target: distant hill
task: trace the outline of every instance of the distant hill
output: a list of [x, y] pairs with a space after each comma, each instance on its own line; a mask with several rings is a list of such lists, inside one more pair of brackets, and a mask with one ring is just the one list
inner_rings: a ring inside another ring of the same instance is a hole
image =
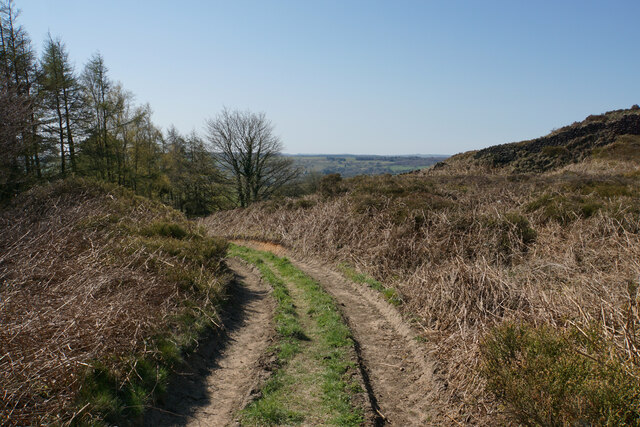
[[361, 175], [396, 174], [404, 173], [427, 168], [449, 157], [445, 155], [400, 155], [396, 156], [362, 155], [343, 154], [335, 155], [326, 154], [308, 155], [297, 154], [299, 155], [287, 155], [288, 157], [293, 158], [296, 164], [303, 168], [306, 173], [314, 172], [322, 174], [340, 173], [344, 177], [350, 177]]
[[474, 169], [473, 166], [494, 169], [503, 169], [508, 172], [540, 172], [552, 170], [571, 164], [593, 159], [626, 160], [640, 160], [640, 107], [635, 105], [629, 109], [617, 110], [598, 115], [590, 115], [584, 120], [556, 130], [545, 136], [530, 140], [493, 146], [480, 150], [458, 154], [436, 165], [434, 169]]

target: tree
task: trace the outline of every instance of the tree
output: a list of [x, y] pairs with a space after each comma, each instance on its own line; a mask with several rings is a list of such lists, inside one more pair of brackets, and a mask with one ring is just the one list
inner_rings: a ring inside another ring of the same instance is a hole
[[299, 176], [300, 171], [293, 166], [293, 160], [281, 156], [282, 145], [280, 140], [273, 132], [273, 125], [266, 118], [264, 113], [253, 113], [249, 111], [231, 111], [224, 109], [216, 118], [207, 120], [208, 137], [215, 155], [223, 171], [229, 174], [235, 190], [236, 202], [240, 207], [245, 207], [253, 202], [266, 199], [281, 187]]
[[222, 197], [224, 178], [216, 167], [215, 159], [206, 143], [194, 132], [184, 138], [172, 125], [164, 139], [166, 149], [163, 154], [162, 173], [166, 180], [160, 180], [160, 183], [165, 183], [161, 196], [164, 201], [183, 211], [188, 215], [205, 215], [210, 213], [214, 210], [228, 205]]
[[132, 121], [121, 126], [124, 137], [131, 143], [127, 144], [128, 159], [128, 178], [124, 184], [134, 189], [137, 193], [152, 197], [163, 194], [169, 185], [162, 170], [163, 154], [161, 147], [164, 143], [162, 132], [151, 122], [152, 108], [148, 105], [136, 108]]
[[16, 23], [20, 11], [16, 9], [13, 0], [1, 0], [0, 5], [0, 72], [3, 76], [2, 84], [11, 93], [22, 100], [28, 108], [27, 119], [14, 142], [20, 149], [19, 155], [23, 160], [21, 167], [22, 171], [16, 178], [21, 185], [42, 177], [40, 141], [37, 134], [38, 122], [36, 116], [35, 82], [37, 73], [35, 55], [29, 36], [22, 26]]
[[64, 176], [67, 168], [66, 163], [67, 151], [72, 173], [77, 173], [76, 154], [74, 139], [81, 109], [80, 89], [72, 66], [69, 61], [65, 46], [60, 39], [53, 39], [49, 33], [49, 37], [45, 44], [41, 62], [41, 96], [43, 104], [45, 129], [46, 133], [53, 136], [60, 148], [60, 172]]
[[30, 111], [29, 104], [29, 100], [22, 96], [17, 95], [11, 88], [4, 75], [0, 75], [0, 152], [3, 154], [0, 157], [0, 202], [9, 198], [20, 189], [20, 185], [24, 177], [24, 167], [18, 162], [23, 152], [23, 148], [20, 142], [20, 135], [23, 131], [28, 120]]
[[113, 115], [114, 109], [110, 99], [110, 95], [113, 84], [107, 75], [108, 70], [101, 55], [96, 52], [86, 65], [81, 77], [84, 93], [84, 99], [87, 110], [88, 119], [86, 131], [89, 137], [84, 142], [83, 151], [90, 163], [90, 169], [103, 180], [114, 181], [114, 154], [108, 128]]

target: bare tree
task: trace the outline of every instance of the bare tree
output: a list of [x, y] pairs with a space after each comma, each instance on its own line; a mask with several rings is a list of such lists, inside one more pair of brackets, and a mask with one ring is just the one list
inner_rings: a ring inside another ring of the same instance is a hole
[[281, 156], [282, 145], [280, 140], [273, 132], [273, 125], [266, 118], [264, 113], [253, 113], [249, 111], [231, 111], [224, 109], [216, 118], [207, 120], [208, 136], [215, 155], [225, 172], [229, 173], [234, 185], [238, 205], [244, 207], [253, 202], [266, 199], [281, 187], [299, 176], [300, 171], [293, 166], [293, 160]]

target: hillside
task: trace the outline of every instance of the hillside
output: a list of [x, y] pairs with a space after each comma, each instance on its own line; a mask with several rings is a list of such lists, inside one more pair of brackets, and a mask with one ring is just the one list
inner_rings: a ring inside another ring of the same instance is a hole
[[603, 159], [624, 160], [638, 160], [637, 149], [640, 145], [640, 108], [635, 104], [632, 108], [625, 110], [617, 110], [598, 115], [591, 115], [584, 120], [553, 131], [549, 135], [531, 140], [492, 146], [481, 150], [458, 154], [436, 165], [436, 169], [449, 169], [460, 171], [466, 168], [476, 169], [480, 168], [510, 173], [543, 172], [557, 169], [567, 165]]
[[224, 295], [227, 279], [220, 262], [227, 248], [223, 241], [205, 236], [179, 212], [114, 186], [75, 179], [68, 179], [32, 189], [15, 200], [13, 206], [0, 212], [0, 385], [0, 425], [34, 425], [76, 423], [83, 425], [129, 425], [138, 422], [146, 405], [162, 394], [170, 373], [217, 316], [216, 307]]
[[367, 155], [286, 155], [293, 160], [295, 164], [303, 169], [304, 173], [312, 173], [329, 174], [338, 173], [345, 177], [352, 177], [357, 175], [394, 174], [404, 173], [424, 169], [438, 162], [447, 158], [448, 156], [433, 155], [419, 156], [389, 156]]
[[[610, 113], [563, 128], [544, 138], [456, 156], [434, 171], [398, 176], [359, 177], [325, 182], [318, 193], [303, 198], [259, 203], [248, 208], [214, 214], [205, 221], [212, 232], [230, 237], [279, 243], [300, 256], [324, 260], [348, 273], [371, 275], [390, 299], [398, 304], [407, 319], [425, 330], [420, 340], [434, 346], [440, 385], [438, 423], [479, 424], [636, 424], [640, 418], [640, 404], [637, 378], [640, 373], [640, 301], [637, 281], [640, 274], [640, 163], [635, 152], [636, 138], [625, 136], [636, 131], [640, 116], [636, 109]], [[569, 160], [546, 164], [541, 154], [546, 146], [567, 149]], [[462, 170], [459, 166], [473, 163], [479, 167]], [[536, 174], [510, 173], [546, 169]], [[501, 173], [483, 173], [489, 168]]]

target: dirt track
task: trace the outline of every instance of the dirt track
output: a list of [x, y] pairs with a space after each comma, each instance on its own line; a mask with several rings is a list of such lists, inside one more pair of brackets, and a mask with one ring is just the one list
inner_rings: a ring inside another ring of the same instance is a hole
[[148, 426], [224, 426], [235, 423], [234, 414], [248, 403], [252, 390], [260, 381], [260, 375], [264, 373], [263, 358], [273, 335], [273, 327], [271, 323], [274, 306], [269, 286], [263, 283], [259, 276], [245, 264], [235, 259], [229, 259], [228, 264], [237, 277], [233, 284], [232, 298], [223, 315], [225, 330], [224, 336], [212, 337], [188, 362], [187, 369], [180, 373], [170, 386], [167, 400], [161, 408], [153, 408], [146, 414], [144, 424]]
[[[436, 425], [431, 417], [435, 412], [433, 398], [438, 388], [433, 378], [433, 368], [428, 358], [426, 345], [416, 342], [416, 335], [393, 307], [381, 298], [380, 294], [364, 285], [353, 283], [320, 262], [303, 261], [292, 259], [295, 265], [320, 283], [336, 300], [356, 340], [359, 362], [375, 417], [369, 418], [368, 424], [378, 425], [417, 426]], [[267, 287], [253, 270], [241, 261], [231, 259], [228, 263], [237, 276], [235, 303], [230, 306], [226, 324], [228, 338], [222, 349], [216, 350], [219, 340], [210, 344], [211, 348], [200, 351], [190, 364], [190, 369], [182, 374], [171, 387], [170, 397], [164, 407], [153, 410], [145, 420], [146, 425], [180, 425], [219, 426], [235, 424], [234, 413], [248, 403], [252, 391], [264, 372], [262, 360], [272, 335], [271, 317], [274, 309]], [[278, 246], [240, 242], [261, 250], [270, 250], [280, 256], [288, 255], [284, 249]]]
[[379, 425], [386, 424], [402, 426], [419, 426], [436, 425], [432, 417], [436, 412], [434, 406], [435, 398], [438, 388], [433, 375], [433, 366], [429, 359], [427, 345], [418, 343], [416, 339], [417, 335], [405, 321], [395, 308], [381, 298], [379, 293], [362, 284], [358, 284], [348, 280], [325, 264], [315, 261], [305, 261], [297, 260], [285, 249], [276, 245], [253, 242], [237, 242], [263, 250], [268, 250], [279, 256], [289, 256], [295, 265], [320, 283], [326, 291], [330, 293], [340, 306], [343, 314], [356, 340], [364, 376], [368, 384], [370, 396], [375, 411], [379, 416], [375, 423]]

